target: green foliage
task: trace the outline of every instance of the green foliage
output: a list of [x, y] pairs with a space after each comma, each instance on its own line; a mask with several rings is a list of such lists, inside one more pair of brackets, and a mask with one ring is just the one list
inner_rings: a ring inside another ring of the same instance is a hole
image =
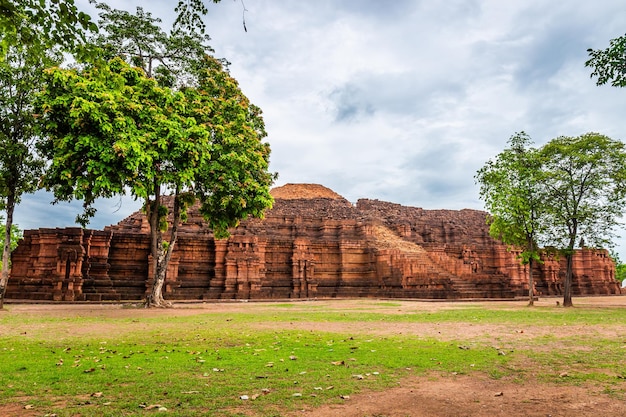
[[[22, 232], [17, 225], [13, 224], [11, 228], [10, 239], [10, 251], [13, 251], [17, 246], [19, 241], [22, 237]], [[4, 247], [6, 230], [6, 226], [2, 223], [0, 226], [0, 268], [2, 265], [2, 252]], [[0, 222], [3, 222], [5, 220], [0, 216]]]
[[1, 0], [0, 5], [0, 44], [2, 52], [2, 60], [10, 47], [18, 45], [51, 47], [59, 45], [65, 48], [71, 49], [83, 42], [87, 31], [96, 32], [97, 28], [91, 20], [90, 16], [78, 10], [73, 0]]
[[[81, 199], [87, 208], [99, 197], [109, 197], [129, 190], [133, 196], [144, 199], [155, 195], [155, 185], [187, 190], [183, 202], [187, 208], [195, 197], [201, 200], [203, 213], [221, 237], [241, 218], [260, 215], [273, 202], [268, 190], [275, 176], [268, 173], [269, 146], [261, 141], [265, 134], [259, 108], [251, 105], [239, 90], [236, 81], [222, 71], [219, 61], [206, 57], [206, 70], [199, 82], [200, 88], [186, 88], [178, 92], [161, 86], [153, 79], [146, 77], [141, 69], [131, 67], [120, 59], [113, 59], [107, 66], [88, 66], [83, 71], [54, 68], [46, 72], [47, 89], [41, 94], [39, 102], [47, 138], [41, 145], [41, 151], [53, 161], [44, 179], [44, 184], [53, 191], [57, 200]], [[160, 209], [159, 218], [164, 218], [167, 212]]]
[[148, 77], [157, 79], [160, 85], [170, 87], [189, 85], [195, 85], [195, 77], [192, 72], [202, 60], [205, 55], [214, 52], [207, 42], [211, 39], [208, 35], [202, 35], [191, 31], [173, 30], [168, 34], [163, 30], [161, 19], [154, 17], [141, 7], [137, 7], [135, 15], [126, 11], [113, 9], [104, 3], [98, 3], [97, 8], [101, 10], [99, 17], [100, 34], [93, 39], [94, 44], [103, 49], [108, 59], [120, 57], [130, 64], [142, 68]]
[[[11, 236], [14, 211], [21, 200], [23, 194], [34, 192], [39, 186], [39, 179], [45, 163], [34, 147], [40, 138], [40, 134], [34, 108], [35, 94], [43, 87], [43, 69], [60, 61], [60, 57], [54, 48], [50, 48], [47, 42], [24, 39], [9, 31], [2, 38], [3, 56], [0, 60], [0, 149], [0, 204], [6, 215], [2, 240], [4, 244], [0, 250], [2, 254], [0, 282], [0, 310], [3, 306], [4, 294], [9, 276], [9, 256], [13, 242]], [[28, 22], [21, 21], [18, 26], [27, 25]]]
[[[204, 3], [205, 0], [179, 0], [178, 4], [175, 9], [178, 16], [174, 25], [193, 30], [195, 29], [202, 33], [206, 31], [206, 26], [202, 20], [202, 16], [206, 15], [208, 11]], [[222, 0], [209, 0], [216, 4]]]
[[626, 264], [622, 263], [620, 259], [618, 254], [613, 250], [610, 251], [610, 256], [612, 259], [615, 265], [615, 276], [616, 280], [623, 284], [626, 279]]
[[206, 57], [199, 73], [198, 88], [185, 88], [183, 92], [191, 104], [189, 116], [194, 118], [200, 125], [211, 129], [213, 137], [213, 154], [210, 161], [199, 170], [195, 190], [201, 202], [200, 211], [209, 222], [218, 237], [227, 237], [228, 229], [237, 225], [240, 220], [249, 216], [262, 217], [265, 209], [272, 206], [273, 200], [268, 190], [277, 175], [268, 172], [270, 146], [262, 140], [266, 135], [261, 109], [251, 103], [242, 93], [236, 80], [223, 70], [221, 62], [210, 57]]
[[522, 249], [520, 257], [523, 264], [528, 264], [531, 259], [539, 261], [539, 250], [536, 246], [536, 240], [541, 232], [541, 218], [545, 202], [541, 180], [540, 161], [538, 157], [538, 151], [529, 146], [533, 143], [527, 134], [520, 132], [511, 137], [509, 141], [509, 147], [502, 152], [493, 160], [488, 161], [476, 174], [476, 179], [480, 186], [480, 196], [485, 202], [486, 207], [491, 215], [488, 220], [490, 224], [490, 234], [494, 237], [513, 247]]
[[610, 82], [613, 87], [626, 87], [626, 35], [610, 40], [609, 47], [603, 50], [598, 50], [588, 49], [589, 59], [584, 65], [592, 68], [591, 78], [597, 77], [597, 85], [603, 85]]
[[35, 143], [40, 138], [34, 110], [35, 95], [43, 86], [43, 69], [56, 64], [62, 59], [54, 51], [36, 44], [22, 44], [8, 47], [8, 52], [4, 60], [0, 61], [0, 147], [3, 151], [0, 155], [0, 197], [5, 203], [7, 198], [11, 196], [17, 204], [22, 194], [33, 192], [38, 188], [38, 180], [44, 164], [42, 159], [36, 154]]
[[588, 247], [597, 248], [609, 245], [618, 223], [617, 219], [623, 215], [626, 196], [626, 154], [623, 143], [596, 133], [589, 133], [576, 137], [559, 137], [552, 140], [541, 149], [542, 164], [547, 192], [547, 197], [550, 202], [547, 212], [547, 239], [551, 246], [558, 248], [566, 257], [567, 265], [564, 282], [563, 306], [572, 306], [572, 293], [573, 256], [576, 245], [582, 248]]
[[158, 163], [159, 152], [166, 148], [167, 133], [179, 127], [174, 125], [179, 119], [170, 120], [169, 116], [180, 97], [168, 89], [158, 87], [155, 81], [145, 77], [142, 70], [130, 67], [118, 58], [103, 66], [89, 66], [83, 70], [54, 68], [45, 71], [47, 87], [39, 98], [39, 109], [42, 116], [43, 130], [47, 136], [40, 146], [43, 153], [52, 163], [44, 179], [44, 184], [53, 191], [58, 200], [80, 199], [84, 201], [85, 207], [90, 207], [96, 198], [124, 194], [126, 186], [130, 187], [132, 194], [141, 197], [147, 197]]
[[537, 240], [541, 236], [544, 226], [542, 222], [546, 203], [542, 181], [541, 162], [538, 156], [538, 151], [529, 146], [533, 143], [527, 134], [520, 132], [510, 138], [508, 147], [493, 160], [488, 161], [477, 173], [476, 178], [480, 185], [480, 195], [489, 211], [490, 235], [508, 245], [509, 249], [521, 250], [518, 256], [522, 264], [528, 265], [528, 285], [529, 305], [534, 305], [534, 291], [533, 264], [541, 261]]
[[550, 141], [541, 150], [542, 164], [547, 192], [549, 225], [546, 242], [569, 253], [577, 246], [599, 248], [608, 245], [624, 209], [624, 201], [626, 197], [626, 153], [624, 144], [597, 133], [588, 133], [577, 137], [559, 137]]
[[616, 280], [623, 284], [626, 279], [626, 264], [622, 263], [618, 263], [617, 265], [616, 263], [616, 275], [615, 273]]

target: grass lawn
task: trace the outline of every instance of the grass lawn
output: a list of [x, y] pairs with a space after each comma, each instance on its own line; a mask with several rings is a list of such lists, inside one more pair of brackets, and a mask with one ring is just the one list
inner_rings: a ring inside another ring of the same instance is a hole
[[[523, 303], [431, 303], [404, 301], [333, 300], [317, 302], [180, 304], [173, 309], [149, 310], [112, 305], [8, 305], [0, 314], [0, 410], [28, 416], [142, 416], [151, 413], [172, 416], [282, 416], [302, 408], [342, 402], [358, 392], [389, 390], [407, 377], [479, 374], [520, 383], [591, 384], [600, 385], [608, 395], [623, 399], [626, 391], [626, 310], [622, 305], [556, 307], [553, 301], [530, 309]], [[617, 304], [623, 303], [623, 297], [615, 297]]]

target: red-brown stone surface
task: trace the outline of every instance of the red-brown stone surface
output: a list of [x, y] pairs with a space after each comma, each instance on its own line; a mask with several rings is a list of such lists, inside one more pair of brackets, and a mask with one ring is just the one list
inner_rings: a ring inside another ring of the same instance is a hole
[[[216, 240], [197, 210], [191, 209], [188, 222], [181, 227], [178, 242], [167, 273], [164, 297], [170, 299], [261, 299], [355, 297], [436, 298], [511, 298], [528, 294], [526, 275], [515, 254], [489, 236], [485, 212], [473, 210], [428, 210], [375, 200], [361, 199], [354, 205], [328, 188], [314, 184], [289, 184], [271, 191], [276, 203], [263, 220], [253, 219], [242, 221], [227, 240]], [[7, 292], [7, 298], [69, 301], [138, 300], [144, 297], [150, 286], [149, 267], [148, 225], [144, 213], [138, 212], [100, 232], [77, 228], [28, 230], [12, 256], [13, 266]], [[613, 263], [604, 251], [583, 250], [575, 254], [574, 295], [617, 294], [621, 291], [614, 277]], [[564, 270], [564, 260], [547, 259], [535, 276], [537, 294], [561, 295]]]

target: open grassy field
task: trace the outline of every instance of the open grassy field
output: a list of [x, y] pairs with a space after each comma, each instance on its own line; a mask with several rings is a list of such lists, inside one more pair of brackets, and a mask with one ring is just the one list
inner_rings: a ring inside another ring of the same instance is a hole
[[171, 309], [148, 310], [129, 305], [95, 305], [8, 304], [0, 314], [0, 416], [141, 416], [148, 415], [187, 416], [487, 416], [510, 415], [595, 416], [626, 415], [626, 296], [573, 299], [576, 307], [568, 309], [556, 306], [556, 299], [541, 299], [533, 309], [524, 302], [433, 302], [373, 300], [329, 300], [276, 303], [248, 302], [177, 304]]

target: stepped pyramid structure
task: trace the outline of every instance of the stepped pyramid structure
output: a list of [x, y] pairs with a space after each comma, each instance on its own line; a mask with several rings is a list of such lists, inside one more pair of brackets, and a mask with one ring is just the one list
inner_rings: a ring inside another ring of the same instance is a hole
[[[197, 210], [191, 209], [188, 222], [181, 226], [178, 241], [167, 272], [164, 295], [169, 300], [266, 299], [302, 299], [352, 297], [443, 299], [492, 298], [503, 299], [526, 296], [528, 292], [526, 273], [513, 252], [489, 236], [485, 212], [474, 210], [429, 210], [363, 198], [354, 205], [328, 188], [313, 184], [289, 184], [272, 190], [276, 202], [263, 220], [251, 219], [241, 222], [228, 239], [216, 240]], [[98, 230], [76, 228], [27, 230], [12, 258], [12, 270], [6, 298], [21, 299], [71, 301], [141, 300], [150, 289], [149, 268], [149, 225], [143, 213], [137, 212], [115, 225]], [[620, 288], [614, 277], [614, 266], [606, 251], [582, 250], [575, 255], [573, 295], [619, 294]], [[546, 259], [536, 275], [536, 292], [543, 295], [561, 295], [565, 267], [564, 260]]]

